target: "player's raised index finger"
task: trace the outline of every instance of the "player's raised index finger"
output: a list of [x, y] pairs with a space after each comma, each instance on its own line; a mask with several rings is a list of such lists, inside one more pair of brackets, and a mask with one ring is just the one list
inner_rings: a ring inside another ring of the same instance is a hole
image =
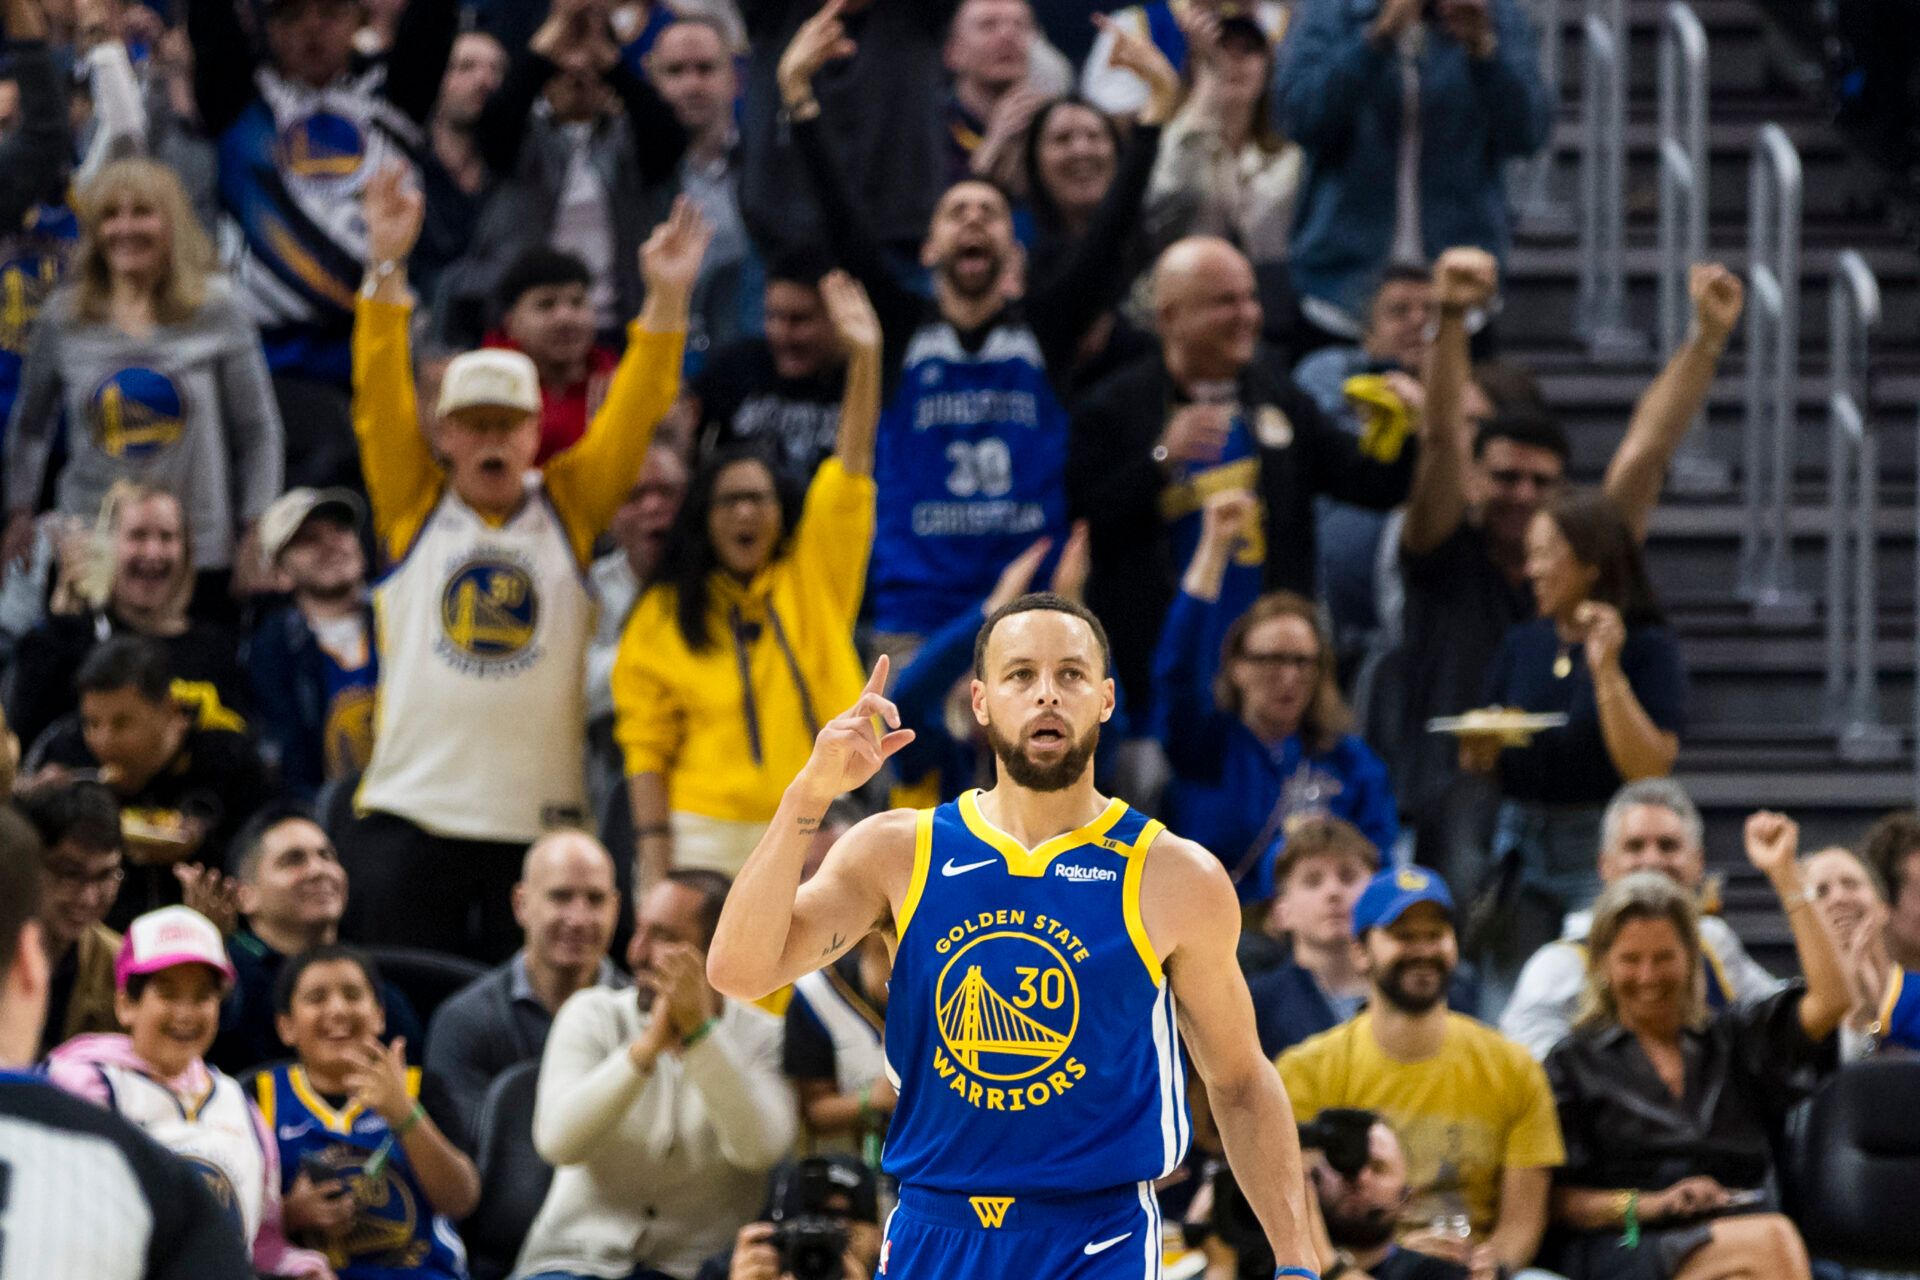
[[890, 656], [883, 653], [878, 656], [871, 674], [863, 690], [863, 696], [869, 694], [879, 694], [884, 690], [890, 667]]

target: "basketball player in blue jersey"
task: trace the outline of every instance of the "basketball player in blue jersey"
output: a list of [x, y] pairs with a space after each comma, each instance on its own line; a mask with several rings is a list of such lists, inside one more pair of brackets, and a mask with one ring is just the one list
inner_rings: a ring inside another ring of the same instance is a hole
[[1163, 1228], [1150, 1184], [1177, 1166], [1190, 1138], [1183, 1049], [1191, 1050], [1237, 1178], [1266, 1229], [1283, 1276], [1314, 1277], [1296, 1132], [1285, 1090], [1258, 1048], [1251, 1004], [1234, 956], [1240, 919], [1233, 886], [1212, 854], [1093, 787], [1091, 764], [1100, 729], [1115, 707], [1105, 630], [1088, 610], [1057, 595], [1028, 594], [994, 611], [976, 639], [972, 707], [997, 756], [997, 784], [931, 810], [893, 810], [858, 824], [835, 844], [811, 881], [799, 883], [808, 847], [832, 800], [866, 783], [912, 736], [882, 693], [888, 668], [882, 656], [857, 704], [827, 725], [729, 894], [708, 959], [711, 983], [730, 996], [756, 999], [834, 960], [878, 930], [896, 952], [885, 1035], [887, 1070], [899, 1093], [883, 1161], [902, 1186], [883, 1244], [881, 1274], [895, 1280], [1158, 1280]]

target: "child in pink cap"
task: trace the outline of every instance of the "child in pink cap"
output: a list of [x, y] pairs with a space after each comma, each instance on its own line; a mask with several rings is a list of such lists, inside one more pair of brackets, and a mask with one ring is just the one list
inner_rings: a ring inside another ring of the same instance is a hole
[[218, 1029], [220, 1007], [235, 978], [219, 928], [191, 907], [170, 906], [137, 917], [128, 928], [116, 961], [116, 1015], [129, 1034], [81, 1035], [57, 1048], [48, 1060], [48, 1077], [63, 1089], [120, 1113], [199, 1170], [218, 1202], [230, 1211], [236, 1230], [250, 1243], [255, 1269], [271, 1276], [332, 1277], [322, 1255], [290, 1246], [281, 1230], [277, 1146], [240, 1084], [203, 1061]]

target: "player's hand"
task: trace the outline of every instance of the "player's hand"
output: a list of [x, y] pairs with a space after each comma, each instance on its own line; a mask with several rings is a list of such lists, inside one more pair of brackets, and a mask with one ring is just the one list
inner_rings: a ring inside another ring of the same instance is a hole
[[1159, 125], [1170, 119], [1180, 103], [1182, 86], [1179, 74], [1153, 41], [1103, 13], [1094, 13], [1091, 19], [1099, 29], [1113, 37], [1107, 65], [1114, 70], [1131, 72], [1147, 85], [1148, 100], [1140, 115], [1142, 124]]
[[1434, 305], [1444, 309], [1460, 308], [1468, 310], [1485, 307], [1493, 297], [1498, 285], [1498, 265], [1496, 259], [1484, 250], [1468, 246], [1457, 246], [1444, 251], [1433, 267]]
[[835, 270], [823, 277], [819, 283], [823, 303], [843, 349], [849, 354], [856, 352], [878, 353], [884, 340], [880, 322], [865, 290], [853, 277], [843, 270]]
[[1075, 603], [1084, 604], [1085, 585], [1090, 574], [1090, 525], [1083, 519], [1074, 522], [1054, 571], [1051, 584], [1053, 592]]
[[714, 233], [713, 227], [689, 198], [683, 195], [676, 198], [667, 219], [655, 226], [640, 251], [640, 267], [649, 297], [658, 292], [679, 297], [690, 296], [703, 260]]
[[1749, 862], [1771, 879], [1794, 868], [1799, 845], [1799, 829], [1797, 823], [1782, 814], [1762, 809], [1749, 816], [1744, 827], [1744, 847]]
[[779, 59], [776, 76], [783, 103], [790, 111], [813, 101], [812, 79], [827, 63], [851, 56], [858, 46], [847, 36], [843, 22], [844, 0], [830, 0], [800, 26]]
[[316, 1182], [303, 1169], [282, 1197], [282, 1214], [285, 1227], [290, 1233], [331, 1238], [343, 1232], [351, 1224], [355, 1211], [355, 1202], [345, 1178]]
[[369, 182], [362, 200], [363, 217], [367, 226], [368, 263], [405, 262], [418, 240], [424, 220], [424, 196], [412, 183], [406, 168], [398, 162], [391, 162], [379, 169]]
[[1221, 403], [1196, 403], [1182, 406], [1173, 412], [1158, 444], [1166, 449], [1169, 462], [1193, 463], [1217, 461], [1229, 440], [1234, 409], [1232, 405]]
[[747, 1223], [738, 1231], [728, 1274], [728, 1280], [777, 1280], [779, 1273], [779, 1254], [770, 1242], [775, 1229], [772, 1223], [766, 1222]]
[[994, 588], [983, 604], [983, 612], [988, 615], [1030, 591], [1033, 577], [1053, 545], [1050, 538], [1041, 537], [1031, 544], [1010, 562], [1001, 572]]
[[1250, 490], [1240, 489], [1219, 492], [1209, 497], [1202, 509], [1201, 545], [1229, 552], [1252, 530], [1258, 511], [1258, 500]]
[[403, 1124], [412, 1112], [414, 1101], [407, 1088], [407, 1069], [404, 1037], [396, 1037], [391, 1044], [383, 1045], [374, 1036], [368, 1036], [353, 1048], [353, 1064], [347, 1073], [346, 1080], [351, 1097], [364, 1108], [376, 1112], [394, 1129]]
[[[888, 655], [881, 654], [860, 697], [853, 706], [820, 729], [811, 756], [792, 785], [823, 807], [839, 796], [863, 785], [878, 773], [888, 758], [914, 740], [914, 730], [901, 728], [898, 708], [882, 694], [890, 667]], [[889, 731], [884, 733], [873, 723], [877, 718]]]
[[174, 866], [174, 874], [181, 886], [183, 903], [206, 917], [218, 927], [223, 937], [231, 937], [237, 930], [240, 912], [238, 902], [239, 881], [224, 875], [216, 868], [188, 863], [179, 863]]
[[1697, 263], [1690, 267], [1688, 285], [1696, 330], [1700, 337], [1718, 345], [1724, 345], [1738, 322], [1744, 306], [1744, 287], [1740, 278], [1720, 263]]

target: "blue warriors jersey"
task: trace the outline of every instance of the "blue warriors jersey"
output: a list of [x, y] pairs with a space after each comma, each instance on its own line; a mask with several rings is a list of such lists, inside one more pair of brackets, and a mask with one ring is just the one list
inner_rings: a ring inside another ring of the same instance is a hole
[[1037, 339], [1023, 323], [993, 328], [976, 352], [966, 351], [954, 326], [938, 320], [918, 330], [906, 351], [900, 382], [878, 425], [874, 476], [879, 494], [870, 586], [874, 629], [884, 633], [930, 634], [990, 593], [1002, 568], [1037, 538], [1050, 535], [1058, 548], [1068, 530], [1064, 481], [1069, 421], [1048, 377]]
[[1880, 1021], [1881, 1037], [1885, 1043], [1920, 1052], [1920, 979], [1912, 972], [1895, 967], [1892, 971], [1882, 1006]]
[[[467, 1280], [464, 1248], [450, 1221], [433, 1209], [400, 1142], [394, 1141], [378, 1174], [370, 1177], [367, 1168], [392, 1131], [383, 1118], [352, 1103], [337, 1109], [313, 1089], [298, 1064], [282, 1064], [258, 1075], [254, 1086], [262, 1116], [278, 1144], [283, 1193], [304, 1170], [314, 1182], [333, 1176], [348, 1182], [356, 1211], [348, 1230], [325, 1247], [329, 1262], [341, 1280]], [[418, 1095], [419, 1070], [408, 1069], [409, 1092]]]
[[[1160, 515], [1165, 523], [1174, 564], [1183, 568], [1190, 562], [1199, 542], [1204, 504], [1217, 493], [1244, 490], [1260, 493], [1260, 456], [1244, 414], [1236, 412], [1230, 423], [1228, 438], [1219, 459], [1203, 465], [1184, 464], [1160, 492]], [[1264, 512], [1250, 521], [1228, 565], [1215, 612], [1223, 621], [1238, 618], [1260, 594], [1266, 557]], [[1258, 411], [1263, 415], [1278, 412], [1269, 406]]]
[[78, 237], [77, 220], [68, 206], [41, 204], [29, 211], [21, 227], [0, 238], [0, 425], [9, 415], [19, 387], [26, 349], [42, 305], [64, 276], [68, 258]]
[[902, 908], [885, 1033], [887, 1067], [900, 1092], [885, 1151], [885, 1167], [905, 1186], [946, 1193], [996, 1192], [1010, 1197], [1065, 1197], [1151, 1181], [1176, 1168], [1191, 1136], [1174, 1000], [1141, 918], [1139, 893], [1146, 852], [1163, 827], [1116, 799], [1094, 822], [1028, 850], [984, 819], [972, 791], [918, 817], [912, 880]]

